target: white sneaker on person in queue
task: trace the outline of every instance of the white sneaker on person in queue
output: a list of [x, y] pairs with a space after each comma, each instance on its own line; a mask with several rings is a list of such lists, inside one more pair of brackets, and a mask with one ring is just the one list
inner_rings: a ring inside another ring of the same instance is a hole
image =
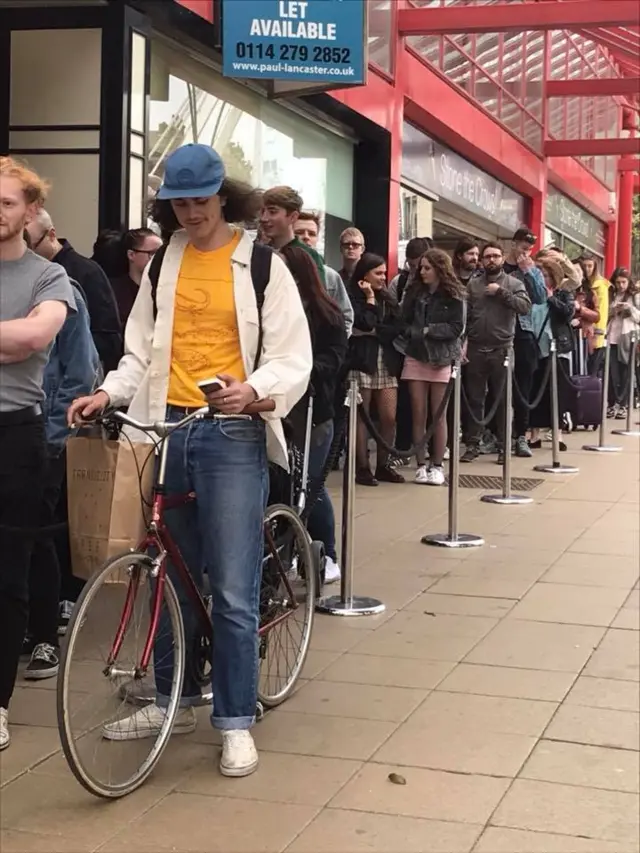
[[8, 709], [0, 708], [0, 751], [1, 751], [8, 747], [10, 743], [10, 735], [8, 725]]
[[444, 453], [443, 457], [444, 461], [449, 461], [450, 459], [450, 451], [449, 447], [446, 447]]
[[441, 466], [432, 466], [426, 473], [426, 484], [433, 486], [442, 486], [445, 482], [445, 477], [443, 469]]
[[427, 469], [426, 464], [418, 467], [413, 481], [417, 484], [428, 484], [427, 473]]
[[251, 734], [248, 730], [223, 730], [222, 735], [222, 753], [220, 761], [220, 771], [224, 776], [235, 777], [241, 777], [249, 775], [256, 770], [259, 762], [258, 753]]
[[[165, 710], [154, 703], [144, 707], [127, 717], [105, 725], [102, 730], [102, 737], [108, 740], [119, 741], [134, 740], [157, 736], [161, 730], [165, 717]], [[196, 718], [194, 708], [180, 708], [173, 725], [172, 734], [192, 733], [196, 728]]]
[[341, 579], [341, 571], [339, 566], [335, 560], [327, 556], [325, 559], [325, 584], [330, 584], [335, 583]]

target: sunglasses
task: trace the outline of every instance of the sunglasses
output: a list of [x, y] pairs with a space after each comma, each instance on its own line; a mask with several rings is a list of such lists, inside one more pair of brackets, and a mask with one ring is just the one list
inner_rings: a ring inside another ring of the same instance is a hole
[[363, 244], [359, 242], [344, 242], [340, 244], [342, 249], [343, 248], [353, 249], [362, 248]]

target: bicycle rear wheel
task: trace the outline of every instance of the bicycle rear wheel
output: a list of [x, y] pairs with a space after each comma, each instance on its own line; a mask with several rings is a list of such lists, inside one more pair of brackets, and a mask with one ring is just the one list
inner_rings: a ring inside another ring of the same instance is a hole
[[308, 534], [297, 513], [287, 505], [274, 505], [267, 508], [265, 519], [265, 553], [261, 591], [259, 640], [260, 668], [258, 698], [266, 708], [272, 708], [283, 702], [292, 692], [303, 668], [310, 642], [317, 594], [316, 573]]
[[[63, 646], [57, 690], [58, 725], [65, 757], [76, 779], [92, 794], [106, 798], [122, 797], [137, 789], [151, 773], [167, 744], [178, 708], [185, 667], [185, 641], [182, 617], [175, 589], [168, 577], [164, 578], [161, 606], [161, 618], [154, 637], [157, 641], [162, 631], [166, 657], [172, 661], [172, 680], [168, 706], [160, 723], [152, 728], [146, 719], [125, 738], [114, 738], [107, 728], [131, 718], [132, 708], [121, 696], [121, 685], [133, 678], [141, 685], [153, 681], [152, 665], [147, 672], [140, 672], [141, 656], [150, 631], [151, 605], [157, 586], [157, 567], [152, 558], [142, 553], [130, 553], [110, 560], [88, 581], [74, 609]], [[113, 655], [114, 644], [120, 630], [123, 635], [117, 655]], [[137, 713], [144, 716], [147, 711], [143, 709]]]

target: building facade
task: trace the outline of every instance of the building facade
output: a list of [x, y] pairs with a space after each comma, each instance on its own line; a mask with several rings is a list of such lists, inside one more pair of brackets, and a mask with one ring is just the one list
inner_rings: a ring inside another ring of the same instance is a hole
[[622, 175], [618, 156], [547, 157], [545, 140], [616, 138], [633, 131], [635, 111], [624, 97], [547, 97], [548, 81], [612, 77], [623, 73], [618, 58], [595, 39], [562, 30], [540, 32], [404, 35], [398, 19], [402, 9], [439, 6], [442, 0], [368, 0], [369, 75], [365, 86], [309, 94], [303, 87], [274, 98], [264, 81], [233, 81], [221, 75], [219, 0], [103, 0], [57, 4], [6, 0], [0, 3], [0, 149], [24, 158], [53, 183], [50, 206], [59, 231], [87, 253], [100, 228], [137, 227], [146, 221], [147, 204], [162, 177], [164, 160], [175, 147], [188, 141], [208, 142], [222, 153], [230, 174], [262, 187], [290, 183], [324, 219], [324, 244], [328, 261], [336, 264], [337, 236], [352, 221], [364, 231], [369, 248], [387, 255], [391, 269], [402, 263], [405, 243], [413, 236], [430, 236], [450, 248], [463, 233], [482, 239], [508, 239], [518, 225], [527, 224], [539, 237], [539, 245], [560, 244], [573, 256], [586, 248], [601, 258], [606, 271], [624, 260], [630, 221], [618, 227]]

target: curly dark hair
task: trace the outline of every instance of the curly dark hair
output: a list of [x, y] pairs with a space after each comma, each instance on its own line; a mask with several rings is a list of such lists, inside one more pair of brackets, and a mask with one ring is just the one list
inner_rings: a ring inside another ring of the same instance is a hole
[[615, 294], [617, 290], [617, 280], [620, 278], [625, 278], [628, 280], [629, 284], [626, 294], [626, 299], [632, 299], [640, 290], [640, 282], [634, 282], [629, 269], [622, 267], [617, 267], [613, 272], [610, 279], [611, 285], [610, 290]]
[[[226, 202], [222, 209], [224, 218], [227, 222], [241, 224], [254, 222], [258, 212], [262, 205], [262, 192], [243, 182], [226, 177], [218, 194]], [[163, 238], [172, 234], [181, 228], [174, 212], [170, 201], [155, 198], [151, 206], [150, 216], [162, 230]]]

